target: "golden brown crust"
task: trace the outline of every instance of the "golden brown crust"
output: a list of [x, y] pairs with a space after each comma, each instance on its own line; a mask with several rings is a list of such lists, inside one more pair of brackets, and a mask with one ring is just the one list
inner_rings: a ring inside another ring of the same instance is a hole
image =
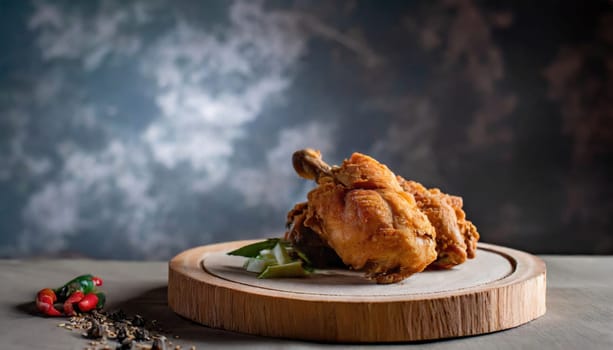
[[[437, 250], [438, 258], [431, 266], [435, 268], [449, 268], [462, 263], [470, 256], [474, 257], [474, 250], [472, 256], [470, 254], [464, 232], [464, 213], [461, 208], [461, 197], [459, 202], [450, 200], [449, 196], [443, 193], [438, 188], [428, 189], [415, 181], [407, 180], [398, 175], [398, 180], [403, 189], [414, 196], [420, 211], [424, 213], [435, 228], [436, 232]], [[456, 207], [452, 206], [452, 202], [456, 203]], [[458, 213], [462, 218], [458, 219]]]

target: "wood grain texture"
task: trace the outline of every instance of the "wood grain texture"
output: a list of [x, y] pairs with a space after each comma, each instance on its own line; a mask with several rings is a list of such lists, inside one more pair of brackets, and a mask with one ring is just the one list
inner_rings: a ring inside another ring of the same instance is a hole
[[481, 243], [479, 247], [505, 256], [513, 266], [513, 272], [506, 277], [487, 284], [451, 291], [413, 295], [371, 296], [314, 295], [267, 289], [241, 284], [214, 276], [201, 267], [202, 257], [209, 253], [227, 251], [252, 242], [248, 241], [238, 241], [198, 247], [185, 251], [171, 260], [169, 266], [168, 296], [169, 306], [178, 314], [210, 327], [252, 334], [276, 337], [335, 342], [391, 342], [436, 339], [481, 334], [515, 327], [530, 321], [544, 314], [546, 294], [545, 264], [539, 258], [523, 252], [503, 247]]

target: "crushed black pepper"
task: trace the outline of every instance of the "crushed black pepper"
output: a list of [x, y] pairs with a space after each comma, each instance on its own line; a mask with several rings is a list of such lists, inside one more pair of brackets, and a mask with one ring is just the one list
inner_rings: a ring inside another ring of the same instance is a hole
[[[69, 320], [58, 324], [58, 326], [67, 330], [72, 330], [81, 331], [84, 338], [91, 340], [83, 349], [98, 350], [121, 350], [132, 349], [155, 350], [165, 350], [174, 345], [164, 335], [164, 331], [156, 320], [148, 320], [139, 315], [135, 315], [131, 318], [121, 310], [117, 310], [109, 312], [95, 310], [86, 314], [79, 314], [70, 318]], [[175, 344], [175, 348], [181, 349], [181, 346]], [[189, 349], [195, 349], [194, 345]], [[173, 338], [177, 339], [180, 337], [176, 336]]]
[[147, 329], [142, 328], [138, 328], [135, 332], [135, 340], [138, 341], [146, 341], [150, 340], [149, 333]]
[[97, 320], [93, 319], [90, 320], [91, 325], [87, 330], [87, 332], [83, 336], [89, 339], [101, 339], [104, 335], [104, 330], [101, 324]]
[[145, 320], [140, 315], [136, 314], [132, 320], [131, 322], [133, 326], [139, 327], [143, 327], [145, 324]]
[[122, 342], [127, 336], [126, 326], [116, 323], [116, 328], [117, 330], [116, 335], [116, 339], [118, 342]]

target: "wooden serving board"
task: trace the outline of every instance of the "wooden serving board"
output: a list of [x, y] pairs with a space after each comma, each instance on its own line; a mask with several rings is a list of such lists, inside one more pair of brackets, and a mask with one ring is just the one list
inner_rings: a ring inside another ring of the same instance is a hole
[[396, 284], [378, 285], [363, 278], [361, 273], [342, 270], [319, 270], [308, 278], [257, 279], [255, 274], [242, 270], [244, 258], [225, 255], [226, 252], [256, 241], [237, 241], [197, 247], [183, 252], [170, 260], [168, 288], [169, 306], [178, 314], [210, 327], [258, 335], [330, 342], [391, 342], [435, 339], [482, 334], [519, 326], [544, 314], [546, 309], [546, 270], [544, 262], [537, 257], [517, 250], [479, 242], [477, 257], [449, 270], [425, 271]]

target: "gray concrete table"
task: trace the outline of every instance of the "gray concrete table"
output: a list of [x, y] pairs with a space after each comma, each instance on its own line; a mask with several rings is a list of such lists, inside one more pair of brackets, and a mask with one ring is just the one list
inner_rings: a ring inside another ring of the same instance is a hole
[[[39, 317], [32, 314], [32, 302], [35, 292], [44, 287], [54, 287], [79, 274], [89, 272], [103, 277], [105, 281], [104, 289], [108, 296], [107, 310], [119, 307], [129, 314], [140, 314], [145, 318], [159, 320], [171, 334], [170, 338], [184, 350], [194, 346], [198, 349], [285, 349], [346, 348], [348, 344], [324, 344], [251, 336], [207, 328], [177, 316], [167, 307], [167, 262], [130, 262], [75, 260], [0, 260], [0, 335], [0, 349], [85, 349], [88, 342], [77, 333], [57, 327], [60, 319]], [[353, 345], [357, 348], [492, 349], [613, 349], [613, 257], [561, 256], [544, 256], [548, 271], [547, 315], [525, 325], [505, 331], [479, 336], [430, 342], [398, 344]]]

